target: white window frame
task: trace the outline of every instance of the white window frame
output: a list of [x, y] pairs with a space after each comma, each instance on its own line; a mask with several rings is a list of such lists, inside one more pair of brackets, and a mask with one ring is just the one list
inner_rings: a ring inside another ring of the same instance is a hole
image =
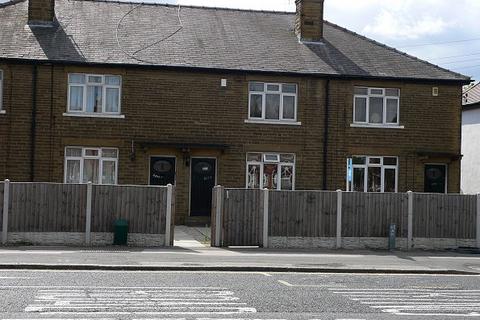
[[[98, 74], [74, 73], [69, 73], [67, 81], [68, 81], [67, 111], [65, 115], [74, 115], [81, 116], [79, 115], [98, 116], [100, 117], [105, 116], [117, 116], [121, 115], [122, 99], [122, 87], [123, 81], [122, 76], [118, 75], [106, 74], [102, 75]], [[102, 112], [87, 112], [87, 86], [102, 86]], [[106, 112], [106, 93], [109, 88], [119, 90], [118, 112]], [[82, 110], [71, 110], [70, 101], [71, 103], [71, 87], [83, 87], [83, 106]], [[80, 75], [85, 77], [85, 84], [70, 84], [70, 77], [74, 75]], [[105, 82], [105, 77], [110, 77], [117, 77], [121, 80], [119, 85], [107, 85]], [[102, 77], [102, 83], [89, 83], [89, 77]]]
[[[118, 184], [118, 167], [119, 149], [112, 147], [104, 147], [102, 148], [94, 147], [69, 146], [65, 147], [64, 179], [64, 183], [67, 183], [67, 165], [69, 160], [74, 161], [80, 161], [80, 180], [79, 184], [84, 184], [87, 182], [83, 182], [84, 165], [84, 161], [90, 159], [99, 160], [99, 180], [98, 184], [103, 184], [103, 162], [106, 161], [111, 162], [115, 162], [114, 185]], [[103, 157], [102, 150], [116, 150], [117, 154], [117, 158]], [[82, 149], [82, 156], [67, 156], [67, 149]], [[98, 151], [98, 156], [87, 156], [86, 153], [87, 150], [93, 150]]]
[[0, 114], [3, 114], [7, 112], [3, 109], [3, 100], [4, 82], [4, 73], [2, 69], [0, 69]]
[[[400, 126], [400, 102], [401, 90], [398, 88], [379, 88], [369, 87], [355, 86], [354, 89], [368, 89], [368, 95], [356, 94], [354, 92], [353, 105], [354, 103], [353, 112], [353, 124], [377, 127], [393, 126], [396, 127]], [[382, 123], [371, 123], [370, 120], [370, 111], [369, 113], [370, 105], [370, 97], [383, 98], [383, 116]], [[355, 119], [356, 115], [356, 98], [366, 98], [366, 121], [358, 121]], [[397, 100], [397, 122], [387, 122], [387, 100]], [[399, 96], [387, 96], [385, 91], [390, 89], [399, 91]], [[371, 92], [375, 90], [381, 90], [383, 94], [375, 94]]]
[[[276, 164], [278, 165], [277, 169], [279, 173], [277, 176], [277, 190], [282, 192], [281, 185], [281, 172], [283, 166], [287, 166], [291, 167], [293, 166], [292, 188], [291, 192], [295, 190], [296, 173], [296, 154], [287, 152], [283, 153], [273, 152], [248, 152], [246, 155], [246, 180], [245, 184], [247, 189], [251, 189], [248, 185], [249, 165], [256, 165], [260, 166], [260, 175], [259, 188], [264, 189], [263, 181], [264, 171], [264, 164]], [[293, 156], [293, 162], [280, 162], [280, 154], [287, 154]], [[248, 161], [248, 154], [261, 154], [262, 161]], [[278, 155], [279, 161], [265, 161], [265, 155]], [[285, 191], [291, 191], [289, 190], [282, 190]]]
[[[364, 192], [368, 192], [368, 172], [369, 168], [381, 168], [381, 189], [380, 193], [385, 193], [385, 169], [395, 169], [395, 193], [398, 193], [399, 164], [399, 158], [396, 156], [375, 156], [355, 155], [350, 158], [366, 158], [365, 164], [352, 164], [352, 181], [348, 181], [348, 176], [347, 179], [347, 191], [353, 191], [353, 182], [355, 169], [364, 169]], [[396, 158], [396, 165], [384, 165], [384, 158]], [[380, 164], [370, 164], [370, 159], [381, 159]]]
[[[259, 121], [257, 122], [278, 123], [297, 123], [298, 109], [298, 93], [299, 87], [297, 83], [276, 83], [257, 81], [249, 81], [248, 84], [249, 95], [248, 96], [248, 121], [251, 122]], [[280, 100], [279, 119], [266, 119], [266, 94], [280, 94]], [[251, 95], [262, 95], [262, 117], [251, 117]], [[294, 97], [294, 119], [283, 119], [284, 97], [290, 97]], [[258, 91], [250, 91], [250, 85], [253, 83], [264, 84], [264, 89], [262, 92]], [[284, 93], [282, 90], [284, 85], [295, 85], [296, 89], [296, 93]], [[275, 86], [279, 86], [280, 91], [269, 91], [267, 87], [272, 85]]]

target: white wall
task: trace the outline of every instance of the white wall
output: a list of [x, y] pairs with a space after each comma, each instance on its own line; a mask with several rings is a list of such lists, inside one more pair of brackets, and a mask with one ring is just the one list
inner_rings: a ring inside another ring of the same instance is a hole
[[463, 193], [470, 194], [475, 194], [480, 193], [480, 109], [475, 109], [473, 110], [463, 111], [462, 116], [462, 153], [463, 155], [461, 173], [461, 188]]

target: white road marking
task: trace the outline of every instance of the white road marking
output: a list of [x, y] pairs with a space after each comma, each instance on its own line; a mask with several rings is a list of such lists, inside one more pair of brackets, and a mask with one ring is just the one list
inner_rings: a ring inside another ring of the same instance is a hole
[[25, 312], [39, 313], [45, 315], [88, 314], [115, 315], [131, 314], [144, 315], [222, 315], [256, 313], [256, 309], [248, 307], [245, 303], [240, 302], [238, 297], [234, 297], [234, 292], [224, 288], [188, 287], [78, 287], [71, 288], [58, 287], [45, 287], [38, 291], [34, 302], [25, 307]]
[[282, 280], [278, 280], [278, 282], [288, 287], [294, 287], [294, 285], [289, 283], [289, 282]]
[[[288, 287], [302, 287], [309, 288], [307, 287], [314, 288], [324, 288], [331, 289], [333, 288], [332, 285], [310, 285], [296, 284], [292, 284], [286, 281], [282, 280], [276, 280], [280, 283]], [[341, 286], [334, 287], [340, 290], [344, 287]]]
[[343, 289], [335, 288], [330, 289], [333, 293], [341, 295], [353, 301], [356, 301], [369, 306], [370, 308], [395, 315], [424, 316], [462, 316], [467, 317], [480, 315], [480, 290], [476, 289], [461, 289], [433, 288], [387, 288], [383, 289], [379, 288], [347, 288]]

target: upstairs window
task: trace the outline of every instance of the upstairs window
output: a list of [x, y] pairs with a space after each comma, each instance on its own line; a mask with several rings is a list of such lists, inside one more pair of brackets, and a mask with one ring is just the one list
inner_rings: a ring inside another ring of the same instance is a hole
[[65, 183], [86, 183], [91, 182], [95, 184], [107, 184], [112, 185], [117, 183], [118, 151], [118, 149], [112, 148], [93, 148], [71, 147], [67, 147], [65, 153]]
[[295, 168], [295, 154], [261, 153], [247, 153], [247, 188], [251, 189], [258, 188], [266, 188], [274, 190], [294, 190]]
[[354, 89], [354, 113], [353, 120], [355, 124], [366, 124], [374, 126], [376, 125], [395, 126], [399, 126], [399, 108], [400, 90], [393, 88], [378, 88], [356, 87]]
[[0, 68], [0, 112], [4, 111], [3, 108], [3, 72]]
[[276, 83], [250, 82], [249, 85], [249, 120], [281, 121], [290, 122], [295, 122], [297, 118], [297, 93], [298, 89], [296, 84]]
[[121, 76], [107, 75], [77, 74], [69, 74], [68, 108], [68, 113], [102, 114], [120, 114], [121, 94]]

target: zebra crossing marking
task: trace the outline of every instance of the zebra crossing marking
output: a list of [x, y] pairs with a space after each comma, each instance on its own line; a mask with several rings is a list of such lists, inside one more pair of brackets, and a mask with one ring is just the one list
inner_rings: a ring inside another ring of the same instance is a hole
[[415, 316], [451, 316], [476, 317], [480, 316], [480, 290], [476, 289], [456, 289], [434, 288], [387, 288], [383, 289], [379, 288], [366, 289], [360, 288], [351, 288], [347, 289], [331, 288], [330, 291], [340, 295], [350, 300], [359, 302], [373, 309], [396, 315]]
[[77, 287], [68, 289], [64, 288], [45, 288], [38, 291], [34, 301], [25, 308], [25, 312], [49, 315], [86, 314], [109, 315], [132, 314], [151, 316], [167, 314], [172, 315], [180, 314], [191, 315], [223, 315], [256, 313], [257, 309], [249, 307], [244, 303], [230, 290], [223, 288], [183, 287], [135, 287], [97, 288], [81, 288]]

